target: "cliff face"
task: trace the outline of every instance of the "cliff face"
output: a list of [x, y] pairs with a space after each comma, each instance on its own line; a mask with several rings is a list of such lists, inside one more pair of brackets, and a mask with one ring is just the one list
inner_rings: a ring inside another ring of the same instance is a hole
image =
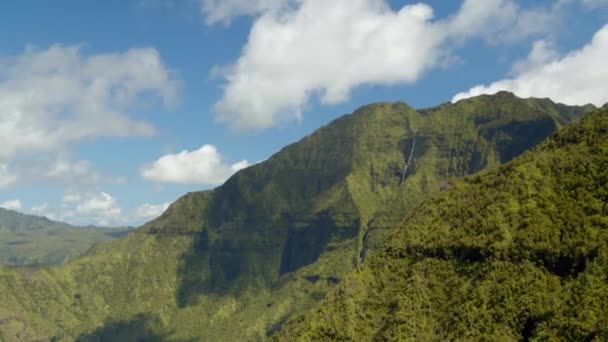
[[314, 308], [289, 322], [275, 339], [284, 341], [301, 340], [327, 341], [332, 340], [553, 340], [600, 341], [608, 338], [608, 180], [608, 110], [604, 108], [565, 128], [539, 146], [492, 172], [455, 181], [451, 189], [432, 195], [414, 210], [410, 217], [398, 224], [383, 248]]

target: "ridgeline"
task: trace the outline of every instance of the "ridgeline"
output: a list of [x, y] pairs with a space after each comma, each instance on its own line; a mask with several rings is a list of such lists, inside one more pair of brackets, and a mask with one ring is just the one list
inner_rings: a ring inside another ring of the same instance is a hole
[[[336, 120], [261, 163], [240, 171], [215, 190], [191, 193], [176, 201], [163, 215], [116, 241], [96, 245], [87, 255], [57, 267], [0, 268], [0, 340], [127, 340], [210, 341], [282, 339], [343, 340], [454, 337], [516, 337], [561, 331], [560, 319], [568, 319], [578, 300], [599, 299], [605, 285], [598, 284], [598, 294], [577, 284], [588, 274], [592, 283], [606, 274], [603, 252], [606, 207], [600, 208], [602, 192], [577, 192], [602, 183], [600, 163], [606, 156], [606, 141], [590, 122], [606, 123], [604, 110], [595, 112], [529, 153], [525, 153], [565, 125], [593, 110], [593, 106], [577, 107], [556, 104], [546, 99], [521, 99], [504, 91], [417, 111], [403, 103], [370, 104]], [[580, 331], [590, 333], [596, 316], [569, 320]], [[569, 144], [568, 132], [581, 133]], [[543, 220], [553, 220], [562, 225], [555, 228]]]

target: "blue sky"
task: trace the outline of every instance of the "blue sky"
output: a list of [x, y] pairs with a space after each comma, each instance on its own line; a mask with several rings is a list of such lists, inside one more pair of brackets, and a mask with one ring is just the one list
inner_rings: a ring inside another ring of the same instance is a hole
[[510, 90], [521, 96], [549, 97], [570, 104], [601, 103], [608, 101], [608, 67], [608, 2], [604, 0], [515, 1], [511, 0], [422, 1], [348, 0], [224, 0], [42, 1], [26, 0], [0, 2], [0, 141], [6, 148], [0, 154], [0, 205], [77, 224], [136, 225], [156, 216], [170, 203], [186, 192], [214, 188], [238, 169], [265, 159], [287, 144], [292, 143], [335, 118], [373, 101], [404, 101], [417, 109], [483, 93]]

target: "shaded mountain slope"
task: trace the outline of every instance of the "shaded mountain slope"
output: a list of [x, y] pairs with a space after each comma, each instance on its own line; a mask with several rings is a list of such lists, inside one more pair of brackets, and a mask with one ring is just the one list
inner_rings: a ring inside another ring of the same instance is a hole
[[[329, 124], [297, 143], [286, 147], [266, 161], [241, 171], [216, 190], [188, 194], [172, 205], [163, 215], [120, 240], [96, 246], [90, 253], [61, 267], [37, 269], [0, 269], [0, 331], [12, 339], [47, 338], [95, 340], [107, 335], [116, 340], [138, 337], [171, 340], [259, 340], [279, 329], [284, 322], [314, 305], [371, 255], [381, 247], [395, 220], [401, 220], [425, 196], [452, 182], [452, 178], [492, 169], [551, 134], [566, 120], [582, 115], [588, 108], [542, 104], [518, 98], [507, 92], [444, 105], [430, 110], [416, 111], [402, 103], [382, 103], [366, 106]], [[403, 176], [410, 153], [412, 160]]]
[[112, 240], [126, 235], [128, 229], [124, 228], [76, 227], [68, 224], [53, 221], [43, 217], [22, 214], [11, 210], [0, 208], [0, 264], [9, 265], [48, 264], [61, 264], [70, 259], [81, 255], [90, 249], [95, 243]]
[[450, 190], [435, 194], [418, 206], [391, 237], [384, 248], [312, 310], [290, 322], [276, 340], [288, 341], [443, 340], [554, 340], [599, 341], [608, 339], [608, 180], [608, 109], [604, 108], [567, 127], [538, 147], [493, 172], [455, 182]]

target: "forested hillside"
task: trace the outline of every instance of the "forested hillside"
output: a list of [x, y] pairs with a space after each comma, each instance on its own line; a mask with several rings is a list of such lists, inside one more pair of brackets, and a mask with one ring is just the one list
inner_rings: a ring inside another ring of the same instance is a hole
[[[162, 216], [117, 241], [101, 244], [84, 256], [57, 268], [0, 268], [0, 332], [5, 340], [55, 339], [92, 341], [105, 340], [263, 340], [281, 330], [284, 323], [308, 310], [331, 292], [327, 304], [340, 296], [351, 298], [348, 291], [366, 291], [368, 284], [356, 285], [357, 276], [373, 281], [372, 266], [386, 258], [385, 242], [403, 220], [413, 214], [420, 220], [433, 218], [439, 207], [418, 204], [430, 194], [466, 194], [470, 185], [457, 179], [474, 173], [487, 174], [478, 179], [493, 179], [497, 168], [554, 133], [564, 124], [585, 114], [593, 107], [572, 107], [538, 99], [521, 99], [505, 92], [417, 111], [403, 103], [371, 104], [340, 118], [294, 144], [286, 147], [268, 160], [241, 171], [215, 190], [191, 193], [174, 203]], [[419, 233], [411, 249], [425, 261], [438, 252], [438, 261], [460, 265], [449, 253], [461, 253], [467, 258], [487, 257], [484, 245], [453, 250], [438, 242], [467, 246], [468, 241], [484, 241], [484, 230], [468, 235], [455, 228], [452, 235]], [[361, 309], [349, 302], [331, 309], [348, 316], [325, 335], [326, 326], [319, 323], [323, 313], [309, 316], [310, 325], [290, 325], [285, 336], [335, 337], [354, 338]], [[436, 280], [451, 286], [469, 278], [443, 265]], [[519, 236], [509, 225], [511, 221], [497, 216], [506, 237], [503, 246]], [[401, 284], [397, 284], [394, 292], [380, 293], [377, 301], [399, 294]], [[375, 326], [361, 325], [365, 337], [376, 332]], [[387, 275], [411, 272], [402, 261], [403, 269], [391, 270]], [[454, 197], [450, 202], [462, 206], [465, 198]], [[436, 323], [419, 312], [418, 317], [431, 325]], [[370, 310], [371, 320], [385, 321]], [[362, 292], [361, 302], [374, 297]], [[395, 279], [377, 277], [387, 285]], [[454, 221], [469, 211], [461, 209]], [[400, 246], [396, 238], [391, 239], [391, 246]], [[540, 172], [525, 177], [545, 177]], [[481, 223], [486, 211], [479, 211]], [[509, 258], [528, 258], [518, 254]]]
[[569, 126], [533, 150], [492, 172], [455, 181], [451, 189], [433, 195], [418, 206], [397, 228], [381, 251], [347, 279], [314, 309], [291, 321], [275, 339], [283, 341], [452, 340], [538, 340], [605, 341], [608, 337], [608, 110], [604, 108]]
[[61, 264], [70, 259], [81, 255], [86, 252], [96, 243], [107, 241], [127, 235], [129, 228], [105, 228], [89, 226], [85, 227], [77, 227], [67, 224], [50, 220], [45, 217], [26, 215], [13, 211], [0, 208], [0, 264], [13, 266], [38, 264], [51, 265]]

